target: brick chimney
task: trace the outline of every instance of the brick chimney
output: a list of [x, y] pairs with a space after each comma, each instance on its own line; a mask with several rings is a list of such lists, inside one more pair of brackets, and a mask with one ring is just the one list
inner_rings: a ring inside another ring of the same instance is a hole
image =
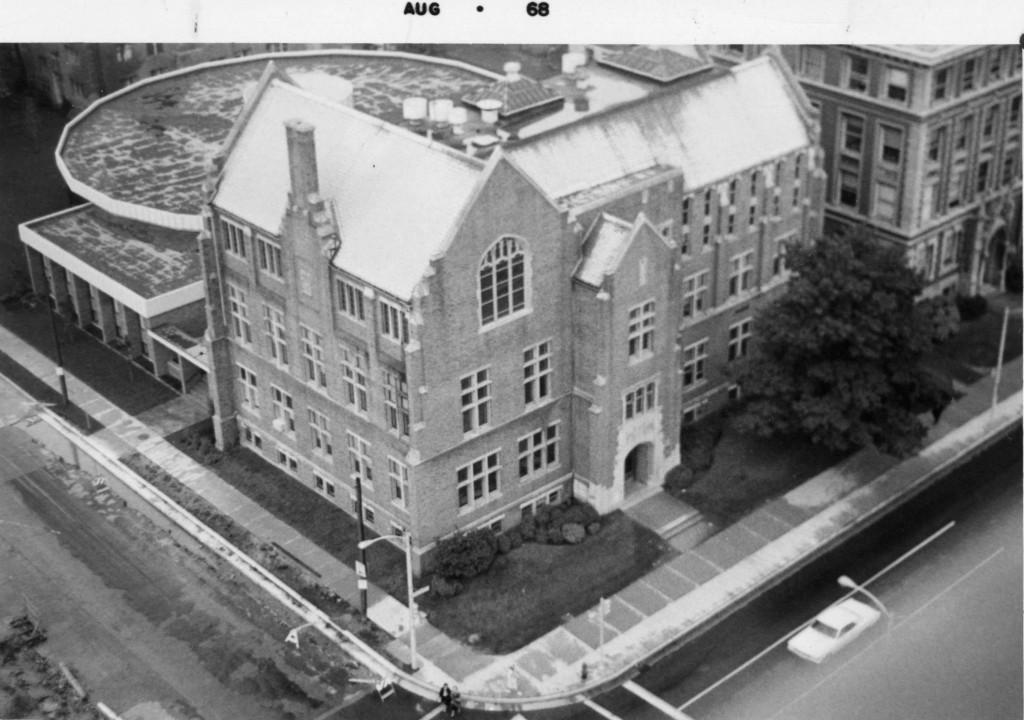
[[307, 122], [297, 119], [285, 121], [291, 188], [291, 205], [305, 206], [311, 194], [318, 193], [318, 176], [313, 126]]

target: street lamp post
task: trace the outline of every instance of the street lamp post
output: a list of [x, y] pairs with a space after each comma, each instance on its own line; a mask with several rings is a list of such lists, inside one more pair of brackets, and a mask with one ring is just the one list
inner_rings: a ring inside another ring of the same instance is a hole
[[859, 585], [848, 576], [842, 575], [837, 580], [838, 584], [842, 587], [850, 589], [863, 594], [871, 600], [879, 609], [886, 618], [887, 622], [887, 626], [891, 627], [892, 617], [883, 603], [872, 593], [863, 586]]
[[407, 532], [402, 535], [387, 535], [367, 540], [360, 541], [357, 546], [365, 557], [365, 550], [371, 545], [382, 540], [400, 539], [404, 541], [406, 556], [407, 590], [410, 657], [410, 664], [414, 672], [418, 667], [415, 629], [417, 610], [414, 593], [413, 582], [412, 547], [411, 534]]
[[57, 363], [56, 372], [59, 379], [63, 401], [65, 408], [69, 403], [69, 399], [62, 355], [62, 351], [56, 319], [56, 315], [50, 298], [48, 296], [47, 304], [56, 351], [56, 357]]
[[991, 409], [994, 411], [998, 401], [998, 389], [1001, 379], [1004, 352], [1008, 325], [1009, 311], [1009, 307], [1004, 307], [997, 363], [993, 383], [991, 403]]

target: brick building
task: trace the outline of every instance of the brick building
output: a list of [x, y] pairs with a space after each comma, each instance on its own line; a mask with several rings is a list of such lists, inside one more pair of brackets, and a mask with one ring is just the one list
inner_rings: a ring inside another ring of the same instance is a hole
[[[354, 109], [345, 85], [322, 83], [312, 92], [276, 65], [268, 66], [208, 172], [200, 243], [207, 297], [210, 386], [218, 444], [242, 443], [352, 513], [357, 477], [363, 488], [365, 521], [378, 533], [412, 533], [418, 559], [446, 534], [469, 527], [510, 528], [541, 505], [573, 494], [608, 512], [634, 493], [657, 487], [678, 458], [680, 427], [737, 391], [729, 383], [728, 362], [747, 352], [755, 309], [785, 285], [785, 244], [810, 240], [820, 231], [824, 185], [815, 114], [782, 58], [773, 53], [727, 70], [685, 61], [666, 80], [649, 72], [648, 57], [633, 53], [544, 82], [547, 89], [572, 85], [588, 102], [554, 103], [542, 117], [479, 104], [480, 112], [454, 107], [449, 93], [435, 87], [432, 102], [410, 98], [402, 122]], [[551, 93], [523, 86], [516, 67], [493, 84], [509, 97], [546, 99]], [[605, 77], [631, 99], [606, 103]]]
[[987, 288], [1003, 289], [1007, 263], [1021, 251], [1021, 50], [1015, 46], [784, 46], [780, 49], [798, 75], [806, 93], [821, 114], [821, 139], [829, 181], [826, 198], [827, 228], [844, 229], [866, 224], [879, 239], [904, 246], [909, 263], [923, 273], [928, 284], [926, 294], [957, 291], [973, 295]]

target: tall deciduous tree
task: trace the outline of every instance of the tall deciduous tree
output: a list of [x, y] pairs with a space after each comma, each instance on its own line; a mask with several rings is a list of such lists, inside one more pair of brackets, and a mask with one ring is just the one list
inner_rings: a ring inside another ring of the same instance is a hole
[[918, 274], [906, 267], [901, 251], [859, 234], [852, 237], [828, 237], [810, 246], [793, 246], [786, 258], [793, 273], [784, 295], [761, 312], [756, 320], [754, 344], [750, 358], [737, 372], [747, 402], [739, 420], [741, 428], [764, 436], [799, 433], [834, 450], [851, 450], [873, 443], [881, 450], [901, 456], [916, 448], [926, 431], [916, 414], [941, 403], [941, 391], [919, 365], [920, 357], [933, 343], [932, 305], [917, 309], [915, 299], [923, 286]]

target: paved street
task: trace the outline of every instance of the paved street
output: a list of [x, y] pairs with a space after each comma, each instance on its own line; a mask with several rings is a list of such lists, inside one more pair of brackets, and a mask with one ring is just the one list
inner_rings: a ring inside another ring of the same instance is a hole
[[[642, 684], [655, 688], [672, 671], [677, 679], [660, 694], [698, 720], [732, 720], [776, 718], [780, 720], [851, 720], [855, 718], [1006, 719], [1021, 716], [1021, 457], [1017, 434], [956, 473], [937, 495], [901, 513], [883, 531], [871, 531], [836, 556], [819, 583], [804, 581], [804, 592], [780, 591], [780, 599], [766, 598], [708, 637], [683, 649], [677, 658], [643, 677]], [[735, 668], [838, 597], [841, 591], [832, 581], [847, 557], [846, 570], [862, 581], [882, 568], [874, 545], [885, 545], [886, 564], [950, 520], [957, 521], [953, 528], [870, 587], [895, 616], [890, 633], [882, 622], [844, 652], [819, 667], [790, 655], [782, 644], [709, 693], [701, 692], [715, 679], [728, 673], [726, 656]], [[625, 717], [651, 720], [662, 716], [649, 708], [627, 707], [621, 697], [606, 703]]]

